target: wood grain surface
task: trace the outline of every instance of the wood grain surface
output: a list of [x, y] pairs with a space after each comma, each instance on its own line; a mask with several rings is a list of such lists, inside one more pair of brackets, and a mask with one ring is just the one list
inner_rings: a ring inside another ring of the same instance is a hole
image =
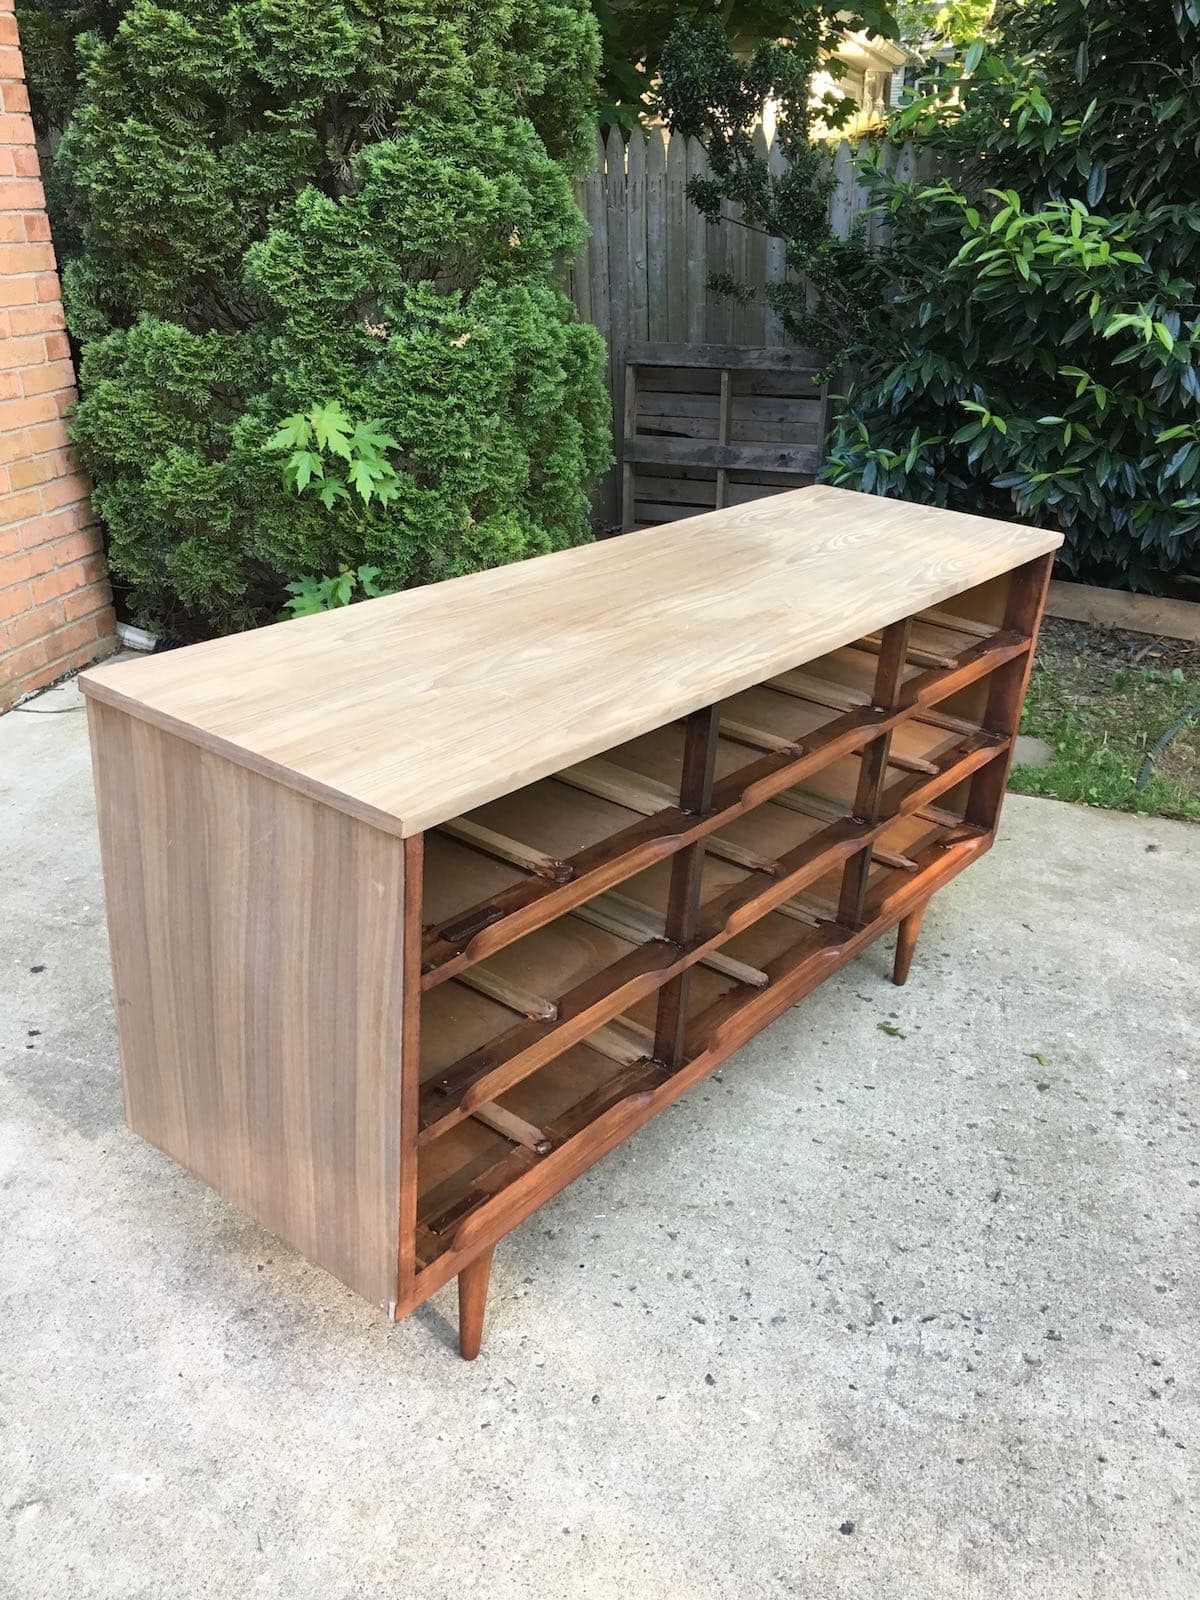
[[126, 1115], [130, 1126], [272, 1231], [379, 1306], [389, 1309], [397, 1302], [404, 846], [399, 840], [94, 700], [89, 707]]
[[80, 681], [86, 694], [392, 833], [410, 835], [861, 637], [1058, 547], [1058, 533], [818, 486], [328, 613], [89, 672]]

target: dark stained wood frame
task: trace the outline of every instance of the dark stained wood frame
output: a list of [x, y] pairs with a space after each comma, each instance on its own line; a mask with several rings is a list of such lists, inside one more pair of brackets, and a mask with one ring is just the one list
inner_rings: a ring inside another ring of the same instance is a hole
[[[689, 816], [702, 816], [711, 809], [718, 741], [719, 708], [711, 705], [693, 714], [686, 723], [680, 787], [680, 808]], [[703, 838], [675, 853], [664, 930], [666, 939], [682, 952], [696, 937], [705, 846]], [[690, 966], [664, 984], [659, 994], [654, 1044], [654, 1058], [673, 1068], [680, 1064], [683, 1049], [687, 999], [691, 970]]]
[[[1001, 623], [949, 661], [908, 675], [911, 618], [892, 624], [880, 639], [871, 706], [853, 706], [796, 743], [755, 755], [736, 772], [714, 778], [721, 708], [705, 706], [686, 721], [678, 804], [642, 818], [607, 838], [435, 926], [421, 929], [423, 838], [406, 841], [402, 1141], [397, 1318], [459, 1276], [461, 1354], [472, 1360], [480, 1347], [491, 1259], [497, 1240], [875, 939], [899, 924], [894, 980], [906, 981], [928, 898], [989, 848], [994, 838], [1052, 561], [1045, 556], [1012, 573]], [[555, 998], [553, 1017], [515, 1016], [511, 1028], [423, 1084], [420, 1080], [420, 997], [653, 863], [672, 859], [664, 931]], [[540, 1129], [540, 1143], [517, 1143], [430, 1215], [420, 1215], [417, 1153], [640, 1001], [657, 994], [652, 1053], [618, 1065], [608, 1080]], [[700, 878], [710, 836], [823, 768], [848, 756], [859, 756], [859, 777], [851, 814], [831, 820], [801, 845], [703, 904]], [[797, 942], [764, 968], [765, 984], [736, 984], [698, 1014], [689, 1015], [689, 985], [696, 964], [836, 867], [842, 876], [835, 916], [798, 929]], [[984, 679], [980, 720], [945, 718], [960, 734], [943, 755], [887, 782], [892, 735], [906, 722], [921, 722], [929, 708]], [[873, 871], [873, 845], [892, 823], [932, 807], [938, 836], [903, 869]], [[950, 790], [966, 797], [947, 814], [933, 805]]]
[[[911, 631], [911, 619], [904, 618], [884, 631], [873, 690], [873, 703], [878, 709], [891, 712], [898, 708]], [[883, 791], [892, 741], [892, 726], [887, 726], [863, 750], [853, 815], [870, 826], [878, 822], [882, 811]], [[852, 929], [860, 926], [868, 883], [873, 847], [869, 842], [844, 868], [838, 918]]]

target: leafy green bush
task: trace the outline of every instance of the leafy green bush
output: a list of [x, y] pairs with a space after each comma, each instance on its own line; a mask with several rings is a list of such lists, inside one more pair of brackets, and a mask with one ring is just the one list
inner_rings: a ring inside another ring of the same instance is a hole
[[[742, 56], [783, 39], [795, 43], [810, 40], [815, 32], [829, 34], [861, 28], [893, 38], [898, 30], [892, 0], [854, 0], [849, 6], [836, 0], [711, 0], [591, 0], [602, 40], [601, 120], [631, 127], [647, 110], [665, 42], [690, 33], [715, 31], [721, 42], [736, 47]], [[990, 4], [990, 0], [966, 0], [966, 4]]]
[[1078, 576], [1136, 587], [1158, 587], [1167, 573], [1197, 572], [1200, 541], [1200, 343], [1197, 331], [1200, 209], [1194, 166], [1200, 143], [1200, 5], [1194, 0], [1149, 0], [1138, 7], [1111, 0], [1008, 0], [998, 8], [996, 31], [966, 54], [967, 76], [952, 72], [933, 94], [896, 118], [894, 132], [912, 135], [941, 182], [897, 182], [874, 156], [867, 173], [890, 222], [891, 241], [882, 265], [890, 282], [890, 305], [861, 349], [861, 380], [839, 423], [830, 468], [832, 480], [872, 491], [1061, 526], [1067, 534], [1063, 563]]
[[[932, 93], [894, 118], [891, 133], [916, 140], [919, 177], [903, 181], [877, 145], [859, 163], [888, 227], [883, 249], [868, 250], [862, 226], [837, 239], [828, 224], [829, 158], [808, 141], [813, 112], [804, 87], [837, 22], [813, 7], [794, 43], [738, 59], [716, 25], [679, 29], [663, 50], [662, 101], [669, 121], [706, 144], [714, 177], [688, 186], [693, 202], [715, 219], [723, 199], [742, 204], [746, 223], [784, 241], [791, 278], [766, 292], [791, 337], [848, 364], [855, 380], [832, 440], [827, 476], [850, 487], [1064, 528], [1064, 565], [1079, 576], [1146, 588], [1200, 568], [1200, 194], [1194, 172], [1200, 141], [1200, 0], [999, 0], [995, 29], [942, 74]], [[979, 7], [963, 3], [901, 7], [902, 18], [954, 35]], [[750, 131], [767, 99], [774, 101], [783, 168], [776, 173], [754, 150]], [[714, 287], [741, 296], [746, 287], [726, 281]]]
[[[858, 113], [854, 101], [831, 92], [814, 98], [810, 78], [818, 66], [841, 70], [833, 53], [847, 28], [866, 26], [895, 31], [887, 9], [877, 4], [838, 5], [838, 0], [816, 0], [796, 13], [787, 43], [761, 43], [749, 57], [733, 49], [720, 19], [682, 23], [671, 33], [660, 58], [659, 108], [671, 129], [700, 141], [708, 156], [712, 176], [688, 180], [688, 197], [713, 225], [721, 221], [723, 200], [740, 206], [743, 226], [784, 240], [789, 279], [761, 290], [791, 339], [829, 351], [832, 364], [867, 340], [878, 319], [882, 286], [863, 247], [861, 226], [843, 239], [832, 230], [827, 213], [834, 180], [830, 147], [812, 139], [816, 122], [836, 130]], [[769, 102], [776, 125], [775, 147], [783, 159], [777, 170], [755, 146], [755, 130]], [[761, 291], [727, 276], [711, 276], [711, 290], [740, 301]]]
[[[609, 459], [601, 340], [577, 321], [556, 276], [582, 237], [569, 179], [589, 157], [597, 31], [584, 0], [440, 0], [317, 0], [301, 7], [272, 0], [201, 0], [179, 9], [133, 0], [117, 24], [81, 37], [78, 84], [58, 84], [56, 105], [74, 96], [55, 167], [84, 246], [63, 270], [69, 325], [83, 348], [76, 435], [110, 538], [110, 559], [145, 619], [182, 627], [237, 628], [276, 616], [289, 579], [373, 564], [385, 589], [426, 582], [587, 539], [589, 483]], [[278, 417], [301, 412], [316, 394], [334, 397], [350, 416], [380, 418], [396, 480], [384, 516], [348, 517], [341, 499], [293, 496], [268, 445]]]
[[954, 45], [969, 43], [985, 28], [996, 0], [897, 0], [896, 13], [899, 36], [904, 43], [925, 58], [947, 43]]

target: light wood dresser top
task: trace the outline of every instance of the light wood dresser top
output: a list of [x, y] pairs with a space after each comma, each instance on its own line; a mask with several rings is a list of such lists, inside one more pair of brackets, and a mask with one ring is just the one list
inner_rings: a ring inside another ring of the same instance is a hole
[[415, 833], [840, 646], [1059, 547], [1059, 533], [820, 486], [811, 487], [342, 609], [87, 672], [80, 680], [84, 693], [398, 835]]

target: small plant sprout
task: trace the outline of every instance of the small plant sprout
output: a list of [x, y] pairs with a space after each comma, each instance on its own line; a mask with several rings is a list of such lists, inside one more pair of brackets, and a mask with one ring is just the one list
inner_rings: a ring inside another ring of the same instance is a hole
[[[373, 522], [378, 511], [385, 511], [398, 494], [399, 478], [386, 453], [399, 449], [398, 441], [373, 419], [353, 423], [336, 399], [285, 418], [265, 448], [288, 453], [282, 469], [284, 483], [298, 495], [315, 497], [326, 509], [361, 524]], [[376, 583], [381, 569], [373, 565], [345, 566], [333, 575], [321, 577], [304, 576], [284, 586], [291, 596], [283, 609], [294, 618], [343, 607], [359, 599], [378, 597], [383, 592]]]
[[385, 508], [397, 495], [399, 479], [386, 453], [399, 448], [398, 442], [373, 419], [353, 424], [337, 401], [330, 401], [284, 419], [266, 446], [269, 450], [289, 452], [283, 468], [284, 482], [298, 494], [313, 493], [330, 511], [338, 502], [351, 502], [356, 495], [367, 508], [374, 502]]
[[356, 599], [379, 597], [382, 592], [375, 583], [381, 569], [368, 565], [363, 565], [354, 570], [344, 570], [333, 576], [320, 578], [304, 577], [285, 586], [292, 598], [285, 603], [285, 609], [293, 617], [305, 616], [346, 606]]

